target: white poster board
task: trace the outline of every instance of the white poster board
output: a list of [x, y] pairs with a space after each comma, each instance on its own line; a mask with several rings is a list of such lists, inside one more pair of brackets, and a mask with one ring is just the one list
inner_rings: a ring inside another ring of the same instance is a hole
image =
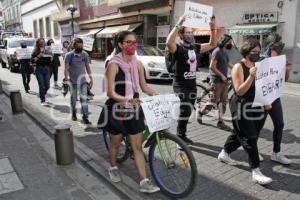
[[267, 58], [265, 59], [260, 62], [255, 63], [256, 68], [257, 66], [257, 71], [255, 85], [256, 89], [255, 94], [255, 98], [253, 103], [253, 107], [255, 106], [270, 105], [278, 98], [282, 95], [285, 81], [286, 62], [286, 58], [285, 54], [280, 56], [273, 57]]
[[210, 29], [210, 25], [209, 25], [211, 17], [213, 16], [213, 7], [201, 4], [191, 2], [187, 1], [185, 5], [185, 14], [184, 12], [185, 18], [186, 18], [184, 24], [183, 22], [183, 26], [187, 27], [205, 29], [203, 30], [208, 30]]
[[16, 51], [16, 55], [18, 60], [23, 59], [31, 59], [32, 49], [24, 48], [17, 48]]
[[51, 45], [52, 51], [52, 53], [55, 54], [63, 54], [62, 47], [62, 45], [60, 44], [53, 44]]
[[87, 51], [91, 51], [93, 50], [93, 46], [94, 42], [95, 39], [90, 37], [81, 37], [81, 38], [83, 41], [83, 49]]
[[43, 57], [53, 57], [52, 48], [51, 46], [45, 46], [44, 48], [44, 52]]
[[141, 104], [144, 114], [149, 130], [151, 133], [169, 128], [176, 123], [177, 120], [179, 115], [180, 99], [174, 94], [167, 94], [165, 95], [160, 95], [142, 98], [141, 97], [142, 104]]

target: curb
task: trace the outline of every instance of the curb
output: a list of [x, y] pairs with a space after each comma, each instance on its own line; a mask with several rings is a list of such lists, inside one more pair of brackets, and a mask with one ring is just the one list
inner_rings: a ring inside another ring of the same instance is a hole
[[[112, 183], [109, 178], [107, 174], [107, 170], [110, 164], [104, 159], [98, 155], [84, 144], [80, 142], [77, 138], [73, 137], [74, 139], [74, 148], [75, 156], [81, 163], [98, 176], [105, 180], [111, 186], [117, 190], [129, 199], [132, 200], [159, 200], [172, 199], [160, 193], [157, 193], [149, 195], [144, 194], [139, 191], [139, 185], [133, 179], [121, 172], [122, 182], [118, 183]], [[30, 117], [33, 121], [35, 123], [53, 140], [55, 131], [54, 126], [58, 124], [48, 116], [39, 112], [39, 110], [36, 106], [26, 99], [22, 98], [24, 113]], [[6, 85], [3, 83], [3, 91], [6, 96], [9, 97], [9, 91]]]

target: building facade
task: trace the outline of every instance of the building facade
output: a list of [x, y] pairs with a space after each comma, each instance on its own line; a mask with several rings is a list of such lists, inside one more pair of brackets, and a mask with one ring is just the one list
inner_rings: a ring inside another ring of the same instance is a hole
[[[249, 1], [239, 0], [193, 0], [193, 2], [200, 3], [213, 6], [217, 24], [218, 27], [224, 27], [225, 31], [226, 32], [232, 35], [238, 47], [248, 38], [257, 38], [264, 47], [264, 40], [270, 32], [276, 32], [282, 35], [285, 46], [285, 52], [289, 61], [293, 62], [293, 71], [291, 72], [290, 81], [295, 82], [300, 82], [300, 64], [299, 66], [300, 58], [298, 53], [297, 57], [297, 52], [299, 53], [299, 49], [296, 44], [296, 37], [299, 41], [300, 28], [297, 22], [297, 18], [299, 21], [300, 4], [299, 0], [253, 0]], [[184, 12], [186, 0], [175, 0], [174, 10], [174, 14], [173, 18], [175, 23]]]
[[21, 13], [20, 4], [20, 0], [3, 0], [2, 3], [3, 14], [4, 20], [4, 26], [6, 30], [11, 31], [22, 31], [22, 26]]

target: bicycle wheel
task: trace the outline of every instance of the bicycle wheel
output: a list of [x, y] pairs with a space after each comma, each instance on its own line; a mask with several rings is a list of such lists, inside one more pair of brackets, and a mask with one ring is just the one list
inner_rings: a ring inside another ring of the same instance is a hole
[[179, 138], [175, 135], [171, 134], [166, 131], [162, 131], [164, 132], [159, 133], [160, 141], [158, 145], [157, 141], [159, 140], [154, 140], [150, 147], [149, 152], [149, 160], [150, 170], [153, 177], [155, 181], [160, 188], [162, 192], [171, 197], [177, 198], [181, 198], [187, 196], [194, 189], [197, 177], [198, 176], [197, 171], [196, 163], [193, 155], [189, 147]]
[[[121, 163], [127, 160], [129, 156], [130, 153], [129, 152], [125, 138], [124, 137], [119, 148], [119, 150], [117, 156], [117, 162], [120, 163]], [[103, 129], [103, 135], [105, 146], [108, 152], [110, 145], [110, 135], [107, 131]]]

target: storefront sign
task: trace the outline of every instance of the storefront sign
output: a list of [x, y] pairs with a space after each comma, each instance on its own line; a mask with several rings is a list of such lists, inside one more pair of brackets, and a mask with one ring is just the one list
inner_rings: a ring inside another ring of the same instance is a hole
[[32, 49], [24, 48], [17, 48], [16, 51], [16, 55], [18, 60], [23, 59], [31, 59]]
[[286, 55], [281, 55], [283, 56], [279, 56], [267, 58], [260, 62], [255, 63], [257, 70], [255, 84], [256, 89], [254, 102], [253, 105], [254, 106], [270, 105], [278, 98], [282, 95], [285, 81], [286, 61]]
[[176, 123], [176, 119], [177, 120], [179, 115], [180, 99], [173, 94], [168, 94], [164, 95], [160, 95], [142, 98], [141, 97], [142, 104], [141, 104], [145, 117], [149, 130], [151, 133], [169, 128]]
[[185, 5], [185, 12], [184, 14], [186, 18], [186, 20], [183, 25], [184, 26], [194, 28], [198, 28], [206, 30], [209, 30], [210, 28], [209, 24], [210, 22], [210, 18], [212, 17], [213, 13], [213, 7], [201, 4], [191, 2], [187, 1]]
[[243, 19], [243, 23], [265, 23], [278, 22], [278, 12], [268, 12], [264, 13], [248, 13], [244, 14]]

